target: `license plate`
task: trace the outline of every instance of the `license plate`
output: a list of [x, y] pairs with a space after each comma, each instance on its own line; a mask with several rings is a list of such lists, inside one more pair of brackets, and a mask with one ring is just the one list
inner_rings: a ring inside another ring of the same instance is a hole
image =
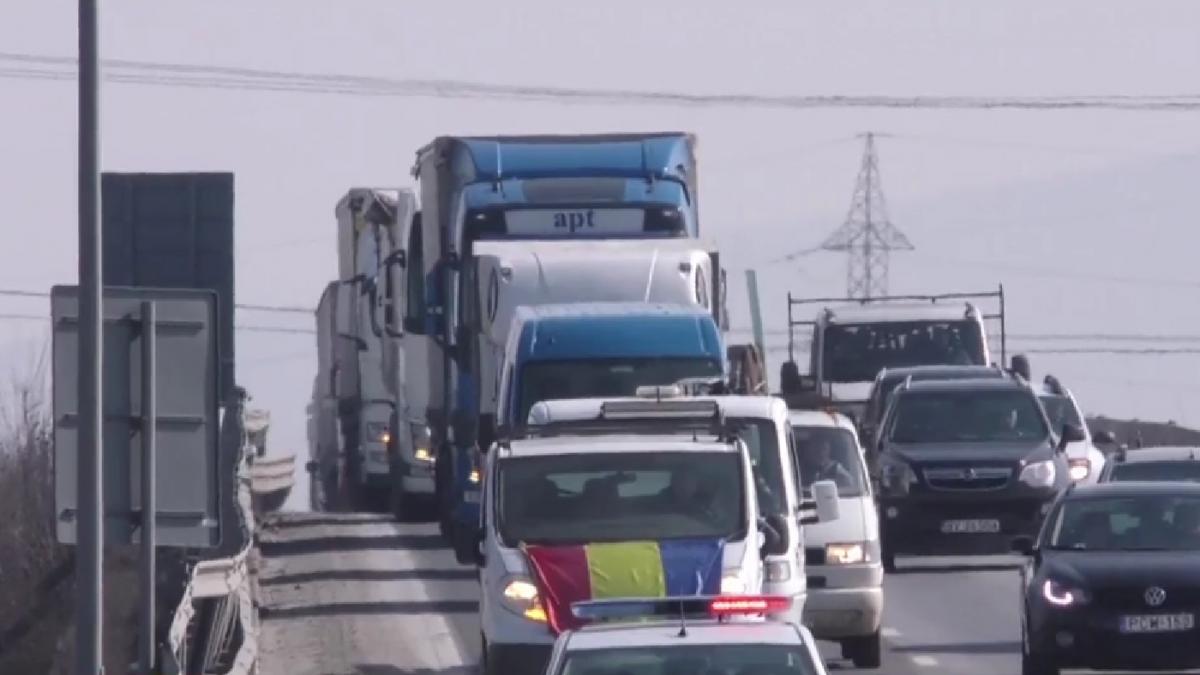
[[471, 504], [478, 504], [480, 500], [480, 493], [476, 492], [465, 492], [463, 495], [463, 499], [464, 503]]
[[1120, 632], [1125, 633], [1150, 633], [1179, 632], [1191, 630], [1195, 627], [1195, 618], [1193, 613], [1181, 613], [1177, 614], [1141, 615], [1125, 615], [1120, 618]]
[[941, 531], [948, 534], [975, 533], [996, 533], [1000, 532], [1000, 521], [997, 519], [971, 519], [967, 520], [948, 520], [942, 522]]

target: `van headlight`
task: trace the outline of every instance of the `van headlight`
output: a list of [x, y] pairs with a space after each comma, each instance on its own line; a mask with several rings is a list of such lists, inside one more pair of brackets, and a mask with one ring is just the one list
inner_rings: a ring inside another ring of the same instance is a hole
[[1046, 460], [1031, 463], [1023, 468], [1020, 475], [1020, 481], [1032, 487], [1039, 488], [1044, 488], [1051, 487], [1055, 484], [1056, 472], [1055, 466], [1053, 460]]
[[868, 560], [867, 548], [861, 541], [852, 543], [831, 543], [826, 546], [825, 557], [826, 564], [833, 565], [844, 565], [864, 563]]
[[1073, 481], [1080, 481], [1085, 479], [1091, 474], [1091, 461], [1085, 458], [1083, 459], [1074, 459], [1070, 461], [1069, 470], [1069, 475]]
[[725, 570], [721, 583], [721, 594], [726, 595], [740, 595], [747, 593], [747, 584], [741, 575], [740, 570]]
[[509, 579], [502, 591], [502, 605], [510, 611], [532, 621], [543, 623], [547, 622], [547, 616], [542, 606], [537, 588], [529, 579], [521, 577]]

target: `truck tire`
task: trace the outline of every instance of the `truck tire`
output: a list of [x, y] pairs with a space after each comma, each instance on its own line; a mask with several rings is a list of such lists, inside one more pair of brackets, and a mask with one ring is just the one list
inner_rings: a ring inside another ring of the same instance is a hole
[[873, 669], [881, 667], [881, 636], [878, 630], [871, 635], [851, 638], [843, 642], [843, 654], [853, 662], [856, 669]]

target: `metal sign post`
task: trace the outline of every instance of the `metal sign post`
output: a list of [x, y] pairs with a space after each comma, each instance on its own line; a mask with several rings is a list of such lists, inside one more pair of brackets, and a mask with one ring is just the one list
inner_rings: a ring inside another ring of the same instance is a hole
[[78, 0], [78, 234], [79, 334], [77, 372], [79, 425], [78, 430], [78, 470], [76, 476], [78, 516], [76, 651], [76, 675], [98, 675], [103, 671], [102, 634], [104, 519], [102, 384], [102, 327], [101, 234], [99, 221], [98, 48], [96, 0]]
[[156, 327], [155, 302], [149, 300], [141, 302], [141, 464], [140, 477], [141, 499], [140, 509], [141, 521], [141, 556], [140, 565], [141, 607], [138, 649], [142, 675], [154, 675], [156, 649], [155, 598], [156, 564], [156, 447], [157, 406], [156, 401]]

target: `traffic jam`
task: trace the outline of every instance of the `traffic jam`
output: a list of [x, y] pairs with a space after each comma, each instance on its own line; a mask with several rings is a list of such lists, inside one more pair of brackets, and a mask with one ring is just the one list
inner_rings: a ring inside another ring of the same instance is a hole
[[[1200, 467], [1191, 449], [1125, 447], [1109, 432], [1090, 430], [1074, 393], [1050, 373], [1034, 377], [1029, 358], [1006, 353], [1004, 289], [868, 298], [787, 298], [788, 359], [778, 366], [778, 391], [771, 391], [760, 328], [753, 344], [730, 344], [725, 272], [717, 246], [701, 238], [694, 136], [666, 132], [593, 136], [439, 137], [417, 154], [415, 190], [351, 189], [338, 206], [341, 280], [327, 286], [318, 313], [320, 350], [348, 349], [382, 375], [349, 383], [322, 377], [363, 404], [337, 408], [335, 428], [352, 429], [361, 446], [345, 466], [332, 452], [312, 460], [317, 507], [330, 505], [348, 480], [365, 507], [438, 523], [459, 562], [479, 570], [482, 671], [488, 675], [825, 674], [819, 642], [834, 643], [855, 669], [881, 668], [885, 578], [922, 556], [1020, 556], [1013, 601], [1021, 605], [1021, 673], [1054, 675], [1063, 670], [1183, 670], [1200, 668]], [[752, 292], [751, 316], [762, 315]]]

